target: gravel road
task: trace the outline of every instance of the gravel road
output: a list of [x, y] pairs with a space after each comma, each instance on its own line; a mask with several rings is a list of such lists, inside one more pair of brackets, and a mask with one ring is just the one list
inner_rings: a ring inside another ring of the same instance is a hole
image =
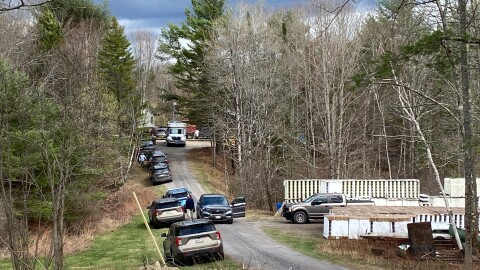
[[[225, 254], [242, 263], [246, 267], [243, 269], [275, 269], [298, 270], [321, 269], [328, 270], [347, 269], [347, 268], [335, 265], [306, 256], [287, 247], [282, 245], [266, 236], [261, 229], [261, 227], [267, 225], [268, 221], [248, 221], [243, 218], [235, 219], [234, 224], [218, 224], [217, 229], [221, 232], [224, 243], [224, 250]], [[185, 186], [191, 190], [195, 201], [204, 191], [196, 179], [190, 168], [185, 155], [188, 150], [194, 148], [208, 147], [211, 143], [203, 141], [188, 141], [186, 147], [166, 147], [160, 140], [157, 144], [160, 149], [167, 153], [171, 162], [170, 166], [174, 180], [173, 182], [167, 184], [168, 188]]]

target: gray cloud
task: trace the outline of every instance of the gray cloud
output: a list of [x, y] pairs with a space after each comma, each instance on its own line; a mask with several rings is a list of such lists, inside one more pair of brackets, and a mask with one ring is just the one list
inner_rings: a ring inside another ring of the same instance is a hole
[[[126, 31], [129, 32], [139, 29], [144, 29], [152, 31], [158, 35], [162, 28], [166, 27], [170, 24], [179, 24], [185, 20], [185, 9], [191, 8], [191, 0], [110, 0], [110, 7], [112, 15], [116, 16], [120, 23], [126, 27]], [[273, 8], [279, 8], [306, 2], [310, 0], [266, 0], [265, 4]], [[359, 5], [366, 8], [370, 8], [374, 7], [377, 0], [353, 0]], [[227, 5], [233, 6], [239, 2], [256, 3], [256, 0], [226, 0]], [[94, 0], [100, 2], [103, 0]]]

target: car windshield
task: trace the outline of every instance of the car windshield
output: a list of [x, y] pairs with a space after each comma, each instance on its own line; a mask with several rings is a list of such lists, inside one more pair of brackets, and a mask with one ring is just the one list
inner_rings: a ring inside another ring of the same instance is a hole
[[166, 202], [162, 203], [158, 203], [157, 202], [156, 209], [160, 209], [173, 208], [178, 206], [181, 204], [177, 201], [172, 201], [174, 202]]
[[180, 229], [179, 236], [189, 235], [194, 234], [208, 232], [214, 231], [216, 230], [213, 224], [200, 224], [198, 225], [185, 227], [181, 227]]
[[169, 134], [179, 135], [184, 134], [184, 130], [181, 128], [170, 128], [169, 130]]
[[156, 151], [151, 155], [154, 157], [165, 157], [165, 153], [157, 151]]
[[317, 194], [313, 194], [315, 195], [312, 195], [303, 201], [305, 203], [309, 203], [313, 201], [317, 196]]
[[219, 196], [215, 197], [204, 197], [203, 200], [203, 204], [206, 205], [229, 205], [227, 199], [224, 197]]
[[178, 198], [183, 198], [187, 197], [188, 193], [189, 192], [182, 192], [180, 193], [176, 193], [172, 194], [171, 193], [169, 197]]

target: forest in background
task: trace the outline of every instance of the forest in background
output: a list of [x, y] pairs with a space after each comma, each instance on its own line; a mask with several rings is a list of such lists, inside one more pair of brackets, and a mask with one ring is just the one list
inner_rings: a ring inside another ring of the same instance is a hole
[[[476, 1], [444, 1], [380, 0], [375, 11], [358, 10], [354, 1], [316, 1], [282, 10], [271, 10], [260, 4], [229, 7], [219, 0], [194, 0], [183, 25], [169, 25], [158, 38], [148, 31], [138, 30], [128, 36], [104, 4], [98, 5], [88, 0], [54, 1], [24, 11], [0, 7], [0, 115], [0, 166], [1, 196], [8, 228], [1, 243], [10, 248], [15, 269], [37, 265], [36, 254], [32, 253], [30, 232], [33, 224], [48, 224], [52, 229], [52, 250], [45, 264], [60, 270], [63, 265], [62, 241], [66, 233], [75, 229], [74, 224], [95, 214], [93, 206], [127, 181], [138, 140], [136, 128], [143, 108], [150, 108], [165, 121], [174, 101], [178, 103], [181, 114], [208, 130], [214, 140], [214, 158], [229, 158], [234, 181], [230, 185], [231, 192], [243, 193], [255, 208], [272, 210], [283, 192], [282, 182], [286, 179], [320, 178], [333, 179], [379, 179], [420, 178], [423, 193], [439, 194], [443, 177], [466, 177], [467, 198], [476, 198], [475, 165], [478, 140], [479, 44], [478, 5]], [[478, 220], [476, 200], [471, 200], [466, 210], [473, 221]], [[478, 227], [469, 223], [467, 230]]]

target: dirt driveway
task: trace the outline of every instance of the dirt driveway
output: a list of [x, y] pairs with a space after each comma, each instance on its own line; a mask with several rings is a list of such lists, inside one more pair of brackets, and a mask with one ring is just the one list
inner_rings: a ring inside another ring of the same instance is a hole
[[[308, 224], [302, 225], [299, 232], [298, 225], [287, 222], [279, 218], [270, 220], [268, 219], [257, 220], [250, 218], [235, 219], [234, 224], [218, 224], [217, 227], [221, 233], [224, 241], [224, 250], [227, 255], [238, 261], [242, 262], [246, 269], [287, 269], [292, 270], [299, 269], [322, 269], [329, 270], [346, 269], [346, 268], [334, 265], [328, 262], [322, 261], [309, 257], [280, 244], [266, 236], [262, 229], [265, 226], [271, 226], [294, 230], [298, 232], [306, 233], [320, 236], [323, 228], [321, 223], [315, 222]], [[167, 147], [161, 143], [157, 147], [167, 153], [171, 162], [171, 169], [174, 179], [172, 183], [167, 184], [169, 188], [183, 186], [189, 188], [193, 194], [194, 200], [198, 200], [199, 194], [205, 193], [202, 187], [198, 182], [194, 173], [190, 167], [185, 153], [190, 149], [209, 146], [209, 142], [197, 141], [188, 141], [186, 147]]]

